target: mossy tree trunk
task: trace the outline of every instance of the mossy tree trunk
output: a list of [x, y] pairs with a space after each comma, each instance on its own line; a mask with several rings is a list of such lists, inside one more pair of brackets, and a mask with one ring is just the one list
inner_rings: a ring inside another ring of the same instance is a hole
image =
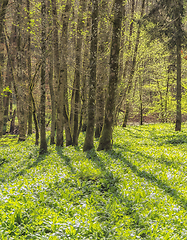
[[115, 101], [117, 88], [118, 78], [119, 59], [120, 45], [121, 30], [122, 20], [122, 10], [123, 0], [115, 0], [114, 5], [114, 17], [113, 24], [112, 41], [111, 45], [110, 62], [110, 71], [109, 80], [108, 93], [105, 111], [105, 115], [104, 124], [99, 141], [98, 151], [99, 150], [107, 150], [112, 149], [113, 142], [112, 138], [113, 126], [113, 122], [115, 107]]
[[90, 67], [89, 86], [89, 90], [88, 109], [88, 117], [87, 124], [86, 135], [83, 148], [83, 151], [87, 151], [93, 148], [94, 146], [93, 140], [94, 136], [95, 115], [95, 106], [96, 80], [96, 76], [97, 56], [97, 42], [98, 22], [98, 1], [96, 0], [92, 0], [92, 20], [91, 37], [90, 56]]

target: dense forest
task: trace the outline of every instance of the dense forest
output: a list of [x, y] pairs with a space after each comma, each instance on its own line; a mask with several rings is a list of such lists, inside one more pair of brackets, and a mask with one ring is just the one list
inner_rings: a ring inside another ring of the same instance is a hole
[[46, 131], [50, 131], [50, 143], [57, 146], [70, 145], [77, 146], [80, 132], [86, 131], [83, 152], [94, 148], [94, 138], [99, 138], [98, 150], [105, 150], [112, 149], [113, 142], [112, 135], [114, 126], [119, 125], [125, 127], [129, 124], [139, 124], [160, 122], [164, 123], [169, 122], [175, 123], [175, 130], [180, 132], [182, 120], [187, 120], [186, 95], [187, 82], [186, 67], [187, 53], [185, 1], [179, 0], [86, 0], [64, 0], [60, 1], [52, 0], [1, 0], [0, 9], [0, 135], [8, 133], [19, 134], [19, 141], [25, 141], [27, 136], [35, 133], [35, 144], [40, 146], [40, 154], [47, 152]]
[[178, 0], [6, 0], [0, 0], [0, 217], [0, 240], [126, 240], [187, 240], [187, 90], [187, 1]]

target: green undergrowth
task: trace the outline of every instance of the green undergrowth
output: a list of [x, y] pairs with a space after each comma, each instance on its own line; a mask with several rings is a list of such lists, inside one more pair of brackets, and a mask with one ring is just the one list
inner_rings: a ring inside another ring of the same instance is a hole
[[[113, 150], [105, 152], [92, 150], [84, 154], [82, 150], [85, 135], [81, 134], [78, 147], [71, 147], [58, 148], [54, 146], [48, 146], [48, 153], [39, 157], [39, 148], [34, 145], [34, 136], [29, 137], [25, 142], [18, 142], [16, 136], [7, 136], [0, 139], [0, 240], [23, 239], [79, 240], [103, 239], [119, 240], [144, 239], [157, 240], [161, 239], [170, 240], [187, 239], [187, 126], [183, 124], [181, 133], [173, 131], [174, 126], [170, 124], [156, 124], [158, 125], [130, 126], [124, 129], [120, 127], [115, 128], [113, 136], [114, 140]], [[96, 148], [99, 141], [95, 141]]]

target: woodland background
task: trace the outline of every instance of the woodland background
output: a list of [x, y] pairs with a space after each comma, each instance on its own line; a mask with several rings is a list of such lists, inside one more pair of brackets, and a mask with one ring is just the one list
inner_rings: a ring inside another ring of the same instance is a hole
[[51, 130], [50, 143], [58, 146], [69, 145], [78, 146], [78, 139], [80, 131], [86, 131], [86, 135], [83, 150], [86, 151], [94, 147], [93, 139], [100, 137], [98, 150], [113, 148], [112, 132], [115, 125], [137, 124], [163, 122], [176, 122], [175, 131], [181, 131], [181, 122], [187, 120], [187, 101], [186, 90], [187, 86], [186, 69], [187, 60], [186, 37], [186, 1], [176, 0], [125, 0], [65, 0], [61, 1], [53, 0], [14, 0], [2, 0], [0, 4], [0, 87], [0, 135], [9, 133], [19, 134], [19, 140], [24, 141], [29, 134], [36, 133], [35, 144], [39, 144], [40, 138], [40, 153], [47, 152], [46, 130]]

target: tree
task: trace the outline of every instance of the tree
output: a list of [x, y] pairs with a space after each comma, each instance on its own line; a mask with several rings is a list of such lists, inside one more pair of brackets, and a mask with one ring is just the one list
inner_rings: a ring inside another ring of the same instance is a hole
[[69, 18], [71, 7], [71, 0], [67, 0], [64, 12], [62, 15], [62, 20], [61, 39], [61, 66], [62, 70], [61, 72], [61, 76], [64, 82], [64, 101], [63, 112], [65, 129], [66, 139], [66, 146], [72, 145], [73, 143], [72, 135], [70, 125], [69, 109], [68, 96], [68, 90], [67, 85], [68, 79], [68, 70], [67, 59], [68, 53], [67, 49], [68, 43], [68, 32]]
[[[27, 39], [28, 43], [27, 54], [27, 60], [28, 74], [28, 78], [29, 86], [31, 83], [31, 70], [32, 72], [31, 65], [31, 42], [30, 27], [31, 23], [30, 16], [30, 0], [27, 0], [27, 13], [28, 29], [28, 34]], [[28, 106], [28, 135], [32, 134], [32, 118], [33, 112], [32, 114], [33, 109], [32, 104], [32, 98], [30, 88], [29, 89]]]
[[[130, 65], [128, 59], [126, 63], [127, 64], [126, 68], [128, 66], [129, 63], [130, 66], [129, 74], [129, 78], [128, 82], [127, 87], [125, 90], [125, 96], [126, 94], [128, 95], [130, 94], [132, 87], [132, 83], [135, 71], [135, 70], [137, 59], [138, 50], [140, 38], [141, 28], [141, 21], [144, 13], [145, 5], [145, 0], [142, 1], [141, 13], [141, 17], [139, 21], [137, 33], [135, 47], [133, 56], [132, 63], [130, 61]], [[129, 100], [127, 95], [126, 105], [126, 109], [123, 123], [123, 127], [126, 127], [127, 122], [129, 113]], [[131, 24], [130, 29], [130, 37], [132, 34], [132, 28], [133, 26]], [[124, 75], [126, 75], [126, 72], [124, 72]], [[132, 13], [132, 17], [134, 14], [135, 13]], [[133, 5], [132, 10], [134, 7]], [[127, 71], [126, 69], [124, 70]], [[129, 47], [130, 49], [130, 46]]]
[[98, 17], [99, 21], [99, 25], [98, 38], [97, 69], [97, 76], [96, 97], [96, 120], [95, 137], [99, 139], [102, 130], [104, 117], [105, 101], [105, 92], [108, 81], [109, 71], [109, 66], [108, 64], [110, 55], [108, 50], [110, 46], [111, 36], [110, 26], [109, 15], [110, 17], [111, 13], [109, 10], [109, 5], [107, 0], [104, 0], [100, 3], [99, 8], [99, 15]]
[[[3, 93], [3, 79], [2, 74], [3, 56], [1, 52], [0, 60], [0, 136], [4, 135], [3, 134], [3, 95], [2, 97], [1, 93]], [[1, 4], [0, 15], [0, 39], [2, 39], [3, 29], [4, 25], [4, 21], [6, 12], [6, 9], [8, 4], [8, 0], [4, 0]]]
[[75, 66], [74, 85], [74, 112], [73, 131], [73, 144], [74, 146], [78, 145], [79, 127], [79, 115], [80, 95], [80, 78], [81, 74], [82, 58], [81, 58], [83, 50], [82, 45], [83, 47], [82, 41], [83, 43], [83, 35], [85, 23], [84, 18], [84, 14], [83, 14], [86, 9], [86, 1], [82, 0], [80, 0], [77, 28], [77, 36], [75, 50]]
[[175, 130], [177, 131], [181, 131], [181, 124], [182, 120], [181, 111], [181, 47], [183, 34], [182, 23], [182, 18], [184, 9], [183, 6], [183, 0], [178, 0], [177, 3], [177, 4], [174, 9], [175, 9], [174, 12], [175, 25], [174, 23], [176, 34], [176, 46], [177, 64], [177, 94], [176, 98], [177, 102], [176, 117], [176, 123]]
[[17, 63], [17, 76], [16, 80], [17, 84], [17, 100], [18, 105], [17, 107], [17, 111], [19, 126], [19, 141], [25, 141], [26, 137], [27, 121], [27, 101], [26, 90], [27, 92], [26, 85], [25, 73], [23, 70], [25, 62], [25, 58], [23, 46], [22, 41], [22, 36], [24, 33], [23, 22], [21, 18], [21, 12], [22, 0], [17, 0], [16, 5], [16, 11], [17, 17], [16, 21], [17, 25], [16, 27], [17, 33], [17, 59], [16, 57]]
[[176, 115], [176, 121], [175, 130], [180, 132], [181, 128], [181, 124], [182, 120], [181, 113], [181, 47], [185, 40], [185, 36], [184, 27], [182, 23], [182, 19], [184, 15], [184, 7], [183, 0], [173, 0], [169, 1], [165, 0], [159, 0], [154, 6], [146, 18], [150, 20], [155, 24], [153, 28], [151, 28], [150, 32], [154, 38], [158, 38], [162, 39], [167, 38], [167, 45], [169, 50], [172, 51], [174, 47], [176, 49], [177, 77], [177, 85], [176, 100], [177, 104]]
[[115, 0], [114, 5], [114, 15], [113, 26], [112, 39], [110, 57], [110, 72], [109, 79], [108, 94], [106, 103], [105, 114], [104, 124], [99, 141], [98, 151], [99, 150], [107, 150], [112, 149], [113, 142], [112, 138], [113, 126], [113, 122], [115, 107], [115, 101], [117, 88], [118, 78], [119, 57], [120, 47], [121, 28], [122, 22], [122, 16], [123, 0]]
[[90, 67], [89, 86], [89, 90], [88, 109], [88, 119], [87, 124], [86, 135], [83, 148], [83, 151], [87, 151], [93, 148], [94, 146], [93, 140], [94, 136], [95, 115], [95, 101], [96, 81], [96, 76], [97, 56], [97, 42], [98, 22], [98, 2], [97, 0], [93, 0], [92, 3], [92, 20], [91, 37], [90, 56]]
[[52, 0], [52, 4], [53, 22], [54, 29], [53, 33], [54, 51], [54, 58], [55, 78], [55, 82], [56, 80], [55, 87], [56, 104], [57, 110], [57, 120], [56, 124], [57, 126], [56, 145], [59, 146], [63, 146], [63, 107], [62, 107], [64, 103], [64, 83], [61, 74], [60, 60], [59, 51], [60, 53], [59, 42], [58, 26], [57, 17], [57, 11], [56, 0]]
[[43, 154], [47, 152], [46, 132], [45, 125], [45, 101], [46, 103], [45, 96], [45, 86], [46, 68], [46, 5], [45, 0], [42, 0], [41, 3], [41, 52], [42, 56], [41, 73], [41, 98], [40, 105], [41, 117], [40, 136], [40, 154]]
[[51, 99], [51, 128], [50, 141], [50, 145], [55, 144], [55, 137], [56, 119], [56, 105], [53, 80], [54, 74], [53, 75], [54, 70], [53, 61], [54, 60], [53, 53], [53, 36], [52, 32], [53, 26], [53, 21], [51, 11], [51, 2], [52, 1], [48, 0], [47, 14], [48, 18], [48, 26], [49, 44], [49, 51], [50, 51], [48, 60], [49, 68], [49, 87]]

